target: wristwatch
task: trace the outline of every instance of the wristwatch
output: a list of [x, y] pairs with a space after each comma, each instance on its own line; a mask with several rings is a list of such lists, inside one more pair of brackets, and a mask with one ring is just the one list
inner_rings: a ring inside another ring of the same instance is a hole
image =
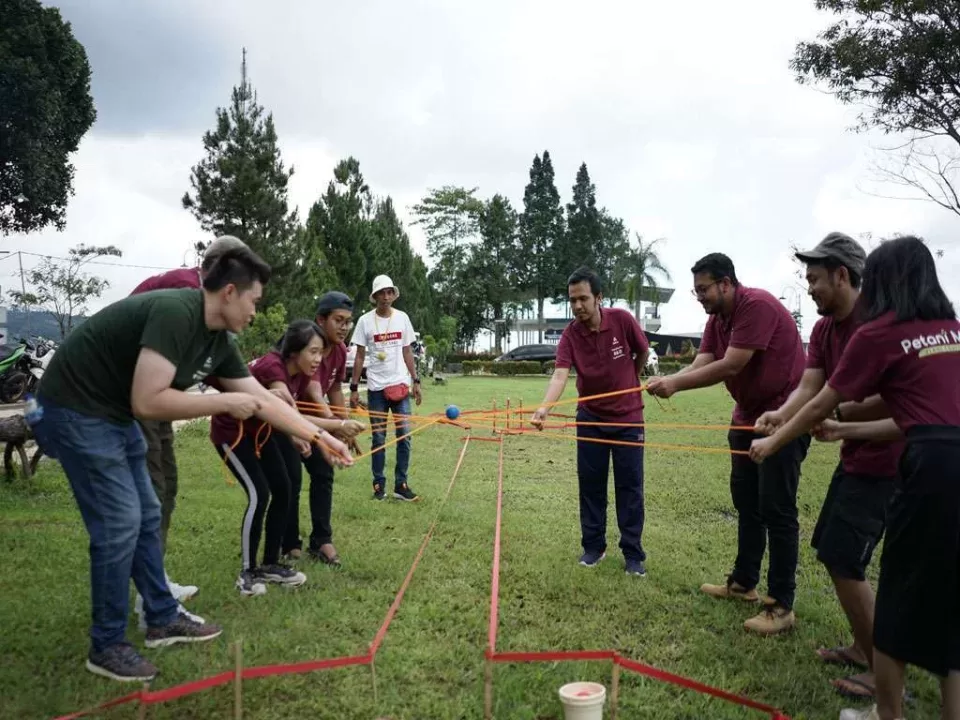
[[843, 421], [841, 415], [840, 408], [838, 405], [835, 409], [834, 413], [834, 417], [836, 421], [841, 422]]
[[419, 377], [415, 377], [414, 379], [413, 377], [413, 383], [416, 384], [420, 384], [421, 382], [420, 378]]
[[352, 382], [349, 386], [350, 392], [358, 392], [359, 388], [359, 385]]

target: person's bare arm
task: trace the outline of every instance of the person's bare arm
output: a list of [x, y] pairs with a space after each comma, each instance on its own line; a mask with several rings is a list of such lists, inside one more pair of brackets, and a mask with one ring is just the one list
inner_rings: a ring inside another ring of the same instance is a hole
[[329, 403], [328, 407], [334, 415], [338, 416], [342, 419], [349, 419], [349, 409], [347, 408], [340, 381], [336, 381], [329, 391], [328, 394]]
[[365, 359], [366, 350], [365, 346], [360, 345], [356, 345], [356, 351], [353, 368], [351, 384], [358, 385], [362, 376], [362, 372]]
[[[243, 420], [256, 412], [261, 403], [257, 394], [248, 393], [192, 394], [171, 388], [176, 372], [175, 366], [161, 354], [148, 348], [142, 348], [135, 369], [131, 391], [131, 408], [135, 416], [147, 420], [159, 420], [168, 421], [192, 419], [226, 413]], [[257, 388], [264, 389], [254, 381]]]
[[326, 418], [331, 419], [335, 417], [334, 413], [327, 404], [323, 396], [321, 383], [313, 379], [308, 385], [305, 394], [307, 401], [316, 406], [316, 410], [321, 418]]
[[838, 422], [834, 420], [826, 420], [822, 421], [816, 431], [815, 436], [818, 440], [829, 442], [840, 440], [855, 440], [885, 442], [892, 442], [903, 439], [903, 434], [891, 417], [883, 419], [864, 422]]
[[649, 350], [637, 354], [635, 358], [635, 366], [637, 377], [643, 376], [649, 357]]
[[549, 407], [561, 397], [564, 391], [570, 372], [570, 368], [556, 368], [553, 373], [541, 406], [535, 412], [531, 420], [532, 424], [539, 429], [542, 429], [543, 423], [549, 412]]

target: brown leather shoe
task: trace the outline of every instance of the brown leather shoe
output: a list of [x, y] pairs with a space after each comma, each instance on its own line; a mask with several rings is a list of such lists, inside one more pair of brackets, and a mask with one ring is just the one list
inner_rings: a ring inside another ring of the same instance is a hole
[[737, 599], [744, 602], [755, 603], [759, 601], [759, 595], [755, 589], [748, 590], [728, 577], [725, 585], [702, 584], [700, 591], [712, 597], [720, 599]]
[[794, 612], [778, 604], [764, 604], [763, 609], [758, 615], [745, 621], [744, 626], [747, 630], [765, 635], [775, 635], [789, 630], [794, 627], [796, 620]]

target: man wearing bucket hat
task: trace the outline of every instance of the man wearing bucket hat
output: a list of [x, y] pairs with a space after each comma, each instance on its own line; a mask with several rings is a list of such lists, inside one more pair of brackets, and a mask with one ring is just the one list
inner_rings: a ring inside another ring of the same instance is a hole
[[[887, 504], [893, 493], [903, 442], [843, 441], [840, 460], [835, 470], [811, 539], [819, 561], [825, 566], [834, 584], [837, 596], [853, 631], [854, 642], [850, 647], [822, 648], [816, 652], [824, 663], [854, 666], [863, 672], [832, 682], [840, 694], [866, 699], [873, 697], [875, 682], [872, 672], [873, 644], [874, 593], [864, 573], [884, 532]], [[796, 258], [805, 264], [809, 293], [822, 317], [813, 328], [807, 352], [807, 365], [799, 386], [780, 408], [761, 415], [756, 424], [758, 432], [769, 436], [790, 419], [821, 390], [834, 371], [848, 343], [860, 324], [860, 283], [866, 259], [865, 250], [848, 235], [833, 231], [813, 249], [796, 253]], [[844, 403], [836, 410], [836, 418], [845, 421], [865, 421], [887, 416], [886, 408], [877, 395], [861, 403]]]
[[408, 486], [407, 477], [411, 448], [409, 434], [409, 423], [407, 419], [411, 412], [409, 396], [411, 380], [415, 402], [419, 406], [422, 400], [421, 387], [411, 346], [415, 339], [415, 332], [407, 314], [392, 307], [399, 294], [399, 290], [388, 275], [378, 275], [373, 281], [370, 301], [377, 307], [362, 316], [357, 323], [352, 340], [357, 347], [351, 384], [350, 406], [355, 407], [359, 404], [359, 383], [366, 355], [371, 354], [367, 370], [367, 387], [368, 409], [371, 414], [372, 446], [373, 498], [379, 500], [385, 499], [385, 451], [376, 451], [385, 445], [388, 413], [393, 413], [397, 438], [404, 437], [397, 443], [394, 496], [397, 500], [416, 501], [420, 498]]

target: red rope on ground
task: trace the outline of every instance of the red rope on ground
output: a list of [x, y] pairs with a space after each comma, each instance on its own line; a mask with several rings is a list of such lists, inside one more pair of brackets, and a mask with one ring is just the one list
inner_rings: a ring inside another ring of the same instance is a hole
[[521, 652], [497, 653], [496, 649], [499, 609], [499, 578], [501, 542], [503, 482], [503, 459], [504, 445], [501, 433], [497, 494], [489, 625], [488, 630], [488, 645], [485, 655], [488, 660], [497, 663], [522, 663], [572, 661], [576, 660], [587, 661], [610, 660], [627, 670], [736, 704], [766, 713], [774, 720], [790, 720], [774, 707], [706, 685], [695, 680], [662, 670], [644, 663], [624, 658], [613, 650]]
[[[470, 436], [467, 435], [446, 492], [435, 517], [403, 582], [391, 605], [366, 654], [286, 664], [277, 664], [244, 668], [241, 675], [244, 680], [271, 676], [302, 673], [348, 666], [370, 665], [375, 657], [397, 612], [415, 571], [435, 530], [441, 513], [451, 493], [463, 462]], [[156, 691], [138, 691], [111, 700], [89, 709], [61, 716], [55, 720], [73, 720], [94, 714], [109, 708], [137, 701], [144, 704], [165, 703], [233, 682], [236, 673], [229, 671]]]

